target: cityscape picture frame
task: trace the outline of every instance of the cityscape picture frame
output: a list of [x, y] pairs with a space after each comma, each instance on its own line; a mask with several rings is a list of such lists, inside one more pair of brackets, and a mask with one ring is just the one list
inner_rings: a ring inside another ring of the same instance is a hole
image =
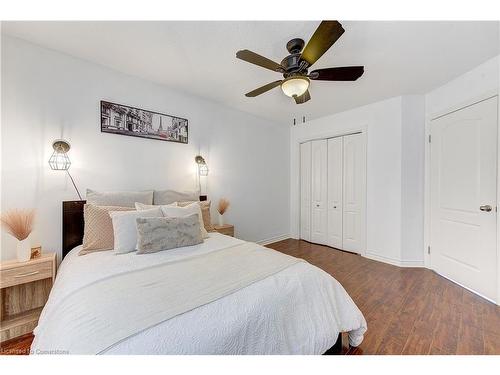
[[188, 144], [188, 121], [187, 119], [158, 112], [142, 109], [126, 105], [100, 100], [101, 132], [124, 135], [165, 141]]

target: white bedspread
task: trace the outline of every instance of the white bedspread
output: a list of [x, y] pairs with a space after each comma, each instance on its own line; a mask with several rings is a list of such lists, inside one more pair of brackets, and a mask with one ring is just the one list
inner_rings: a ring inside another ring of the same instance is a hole
[[[361, 343], [366, 327], [365, 319], [340, 284], [325, 272], [305, 262], [301, 262], [229, 295], [160, 323], [120, 342], [106, 350], [106, 354], [321, 354], [333, 345], [339, 332], [349, 332], [350, 345], [356, 346]], [[128, 254], [118, 255], [110, 251], [77, 257], [78, 247], [68, 254], [61, 266], [49, 299], [41, 315], [32, 346], [34, 354], [62, 350], [42, 334], [44, 328], [58, 322], [51, 322], [51, 312], [61, 299], [88, 284], [109, 276], [203, 253], [233, 246], [243, 241], [211, 232], [210, 238], [200, 245], [145, 255]]]

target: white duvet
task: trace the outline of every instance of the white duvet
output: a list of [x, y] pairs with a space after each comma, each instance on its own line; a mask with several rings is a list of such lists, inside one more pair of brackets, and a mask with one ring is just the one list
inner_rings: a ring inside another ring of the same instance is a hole
[[[172, 318], [127, 338], [106, 350], [105, 354], [322, 354], [334, 344], [339, 332], [348, 332], [351, 346], [359, 346], [366, 328], [366, 321], [359, 310], [340, 284], [327, 273], [305, 262], [301, 262], [222, 298]], [[233, 246], [243, 241], [213, 232], [205, 242], [199, 245], [144, 255], [132, 253], [118, 255], [111, 251], [100, 252], [78, 257], [79, 246], [71, 251], [62, 263], [48, 301], [42, 312], [31, 349], [35, 353], [52, 353], [61, 350], [42, 334], [45, 326], [50, 326], [51, 312], [61, 299], [88, 284], [112, 275], [161, 263]]]

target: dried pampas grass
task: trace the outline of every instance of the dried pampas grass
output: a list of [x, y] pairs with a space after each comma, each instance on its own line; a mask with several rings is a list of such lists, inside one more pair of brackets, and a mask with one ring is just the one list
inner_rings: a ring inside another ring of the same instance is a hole
[[218, 203], [217, 210], [218, 211], [220, 215], [222, 215], [226, 212], [230, 205], [230, 203], [227, 199], [223, 198], [221, 198]]
[[35, 210], [31, 209], [13, 209], [1, 214], [0, 219], [2, 225], [6, 231], [18, 240], [21, 241], [25, 239], [29, 236], [33, 229], [34, 220], [35, 214]]

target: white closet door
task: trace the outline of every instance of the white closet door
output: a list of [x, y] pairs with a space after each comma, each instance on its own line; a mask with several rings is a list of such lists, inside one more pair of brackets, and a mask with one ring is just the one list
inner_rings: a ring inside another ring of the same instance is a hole
[[327, 244], [327, 140], [318, 140], [316, 141], [312, 141], [312, 148], [311, 152], [312, 156], [312, 198], [311, 221], [311, 241], [315, 243]]
[[327, 204], [328, 217], [327, 224], [327, 245], [340, 249], [344, 248], [343, 247], [342, 211], [343, 207], [342, 197], [343, 165], [343, 140], [341, 136], [337, 138], [328, 139], [328, 174], [327, 179], [328, 183], [327, 198], [328, 203]]
[[311, 142], [300, 144], [300, 194], [301, 198], [300, 207], [300, 238], [307, 241], [311, 241], [311, 168]]
[[364, 249], [365, 225], [365, 202], [366, 180], [366, 155], [364, 134], [355, 134], [343, 137], [343, 249], [349, 251], [358, 253], [362, 253]]

